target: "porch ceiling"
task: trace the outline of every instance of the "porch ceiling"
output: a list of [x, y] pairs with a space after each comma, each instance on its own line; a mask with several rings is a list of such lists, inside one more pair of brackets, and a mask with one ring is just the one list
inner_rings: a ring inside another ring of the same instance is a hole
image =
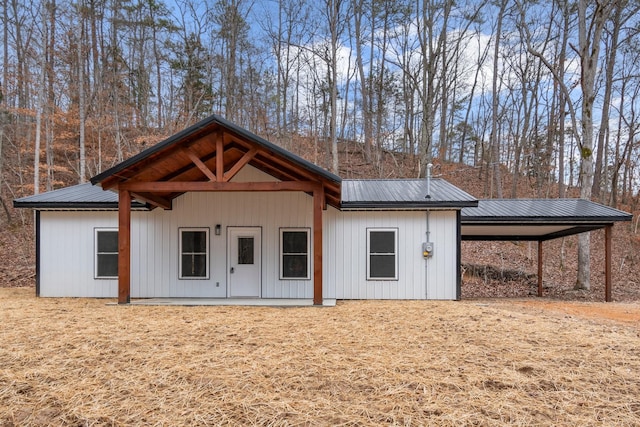
[[[115, 189], [123, 183], [145, 182], [149, 183], [162, 182], [217, 182], [222, 183], [230, 181], [236, 173], [248, 164], [281, 181], [288, 182], [312, 182], [323, 186], [327, 203], [338, 208], [340, 204], [341, 179], [309, 162], [217, 116], [212, 116], [90, 179], [93, 184], [99, 184], [104, 189]], [[155, 206], [170, 208], [171, 200], [183, 193], [155, 191], [135, 193], [135, 197]]]

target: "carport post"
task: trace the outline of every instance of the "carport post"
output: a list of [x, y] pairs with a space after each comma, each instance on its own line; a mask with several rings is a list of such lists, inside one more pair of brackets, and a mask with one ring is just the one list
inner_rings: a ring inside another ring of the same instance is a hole
[[612, 225], [605, 226], [605, 302], [612, 302], [611, 291], [611, 251], [612, 229]]
[[538, 256], [537, 254], [538, 267], [537, 271], [538, 281], [537, 286], [538, 284], [537, 294], [538, 298], [543, 296], [543, 259], [543, 244], [542, 240], [538, 240]]

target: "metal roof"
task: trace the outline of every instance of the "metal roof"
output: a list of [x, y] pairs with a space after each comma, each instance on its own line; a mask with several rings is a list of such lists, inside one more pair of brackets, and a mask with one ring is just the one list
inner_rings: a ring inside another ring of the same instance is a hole
[[[118, 209], [118, 194], [112, 191], [104, 191], [101, 187], [92, 185], [91, 183], [84, 183], [47, 192], [35, 195], [24, 197], [14, 200], [14, 207], [19, 208], [58, 209]], [[133, 199], [132, 204], [132, 208], [145, 208], [147, 205]]]
[[546, 240], [598, 229], [611, 225], [615, 222], [632, 220], [631, 214], [597, 203], [582, 199], [491, 199], [489, 200], [480, 200], [477, 207], [464, 207], [461, 212], [461, 231], [463, 240]]
[[353, 209], [418, 209], [444, 207], [451, 207], [456, 208], [476, 206], [478, 202], [475, 198], [457, 187], [440, 178], [432, 178], [430, 184], [430, 192], [428, 188], [428, 182], [424, 179], [384, 179], [362, 180], [342, 180], [342, 197], [341, 208], [346, 210]]
[[463, 222], [493, 221], [505, 221], [510, 220], [519, 221], [526, 217], [530, 221], [595, 221], [599, 222], [606, 221], [627, 221], [631, 220], [632, 215], [628, 213], [603, 205], [583, 199], [490, 199], [488, 200], [481, 200], [477, 206], [463, 209], [461, 214]]

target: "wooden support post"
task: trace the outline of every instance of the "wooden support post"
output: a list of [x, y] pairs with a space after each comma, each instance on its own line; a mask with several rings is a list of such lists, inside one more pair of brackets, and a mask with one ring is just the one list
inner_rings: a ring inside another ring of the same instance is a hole
[[118, 304], [128, 304], [130, 301], [130, 240], [131, 208], [131, 193], [127, 190], [119, 190], [118, 217], [118, 222], [119, 226], [118, 231]]
[[322, 240], [323, 232], [323, 220], [322, 218], [324, 194], [324, 190], [321, 186], [313, 191], [313, 237], [314, 259], [314, 286], [313, 301], [314, 305], [323, 305], [323, 267], [322, 263], [323, 253], [323, 244]]
[[538, 267], [537, 271], [538, 281], [537, 296], [542, 298], [543, 294], [543, 242], [538, 240], [538, 256], [537, 254]]
[[224, 152], [223, 133], [218, 133], [216, 141], [216, 169], [215, 173], [216, 177], [216, 181], [220, 182], [224, 182]]
[[605, 302], [612, 302], [611, 290], [612, 285], [611, 260], [611, 252], [612, 230], [612, 225], [605, 226]]

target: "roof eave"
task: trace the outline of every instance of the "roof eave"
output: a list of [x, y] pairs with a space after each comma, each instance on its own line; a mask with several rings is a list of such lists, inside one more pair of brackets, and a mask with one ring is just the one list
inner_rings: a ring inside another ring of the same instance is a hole
[[342, 202], [340, 208], [342, 210], [371, 210], [378, 209], [393, 210], [416, 209], [449, 208], [460, 209], [466, 207], [476, 207], [478, 202], [476, 201], [443, 201], [421, 202], [379, 202], [375, 201], [369, 202]]
[[213, 115], [208, 118], [201, 121], [179, 132], [143, 151], [121, 162], [101, 173], [90, 178], [90, 182], [94, 185], [96, 185], [108, 178], [146, 158], [154, 154], [159, 152], [175, 143], [177, 141], [194, 134], [201, 130], [206, 128], [217, 122], [217, 117]]
[[485, 217], [465, 216], [464, 213], [461, 217], [461, 224], [486, 225], [504, 224], [527, 225], [546, 225], [550, 223], [561, 225], [565, 224], [569, 225], [574, 224], [601, 224], [605, 225], [617, 222], [627, 222], [632, 220], [632, 215], [624, 216], [584, 217], [539, 217], [541, 216], [531, 217], [520, 216], [518, 217]]
[[[97, 209], [102, 210], [109, 209], [118, 210], [118, 203], [108, 202], [53, 202], [49, 203], [43, 202], [21, 202], [15, 199], [13, 203], [14, 208], [28, 208], [40, 210], [54, 209], [59, 210], [65, 209], [72, 210], [93, 210]], [[130, 208], [138, 210], [142, 209], [147, 210], [149, 209], [148, 205], [137, 202], [133, 202]]]

